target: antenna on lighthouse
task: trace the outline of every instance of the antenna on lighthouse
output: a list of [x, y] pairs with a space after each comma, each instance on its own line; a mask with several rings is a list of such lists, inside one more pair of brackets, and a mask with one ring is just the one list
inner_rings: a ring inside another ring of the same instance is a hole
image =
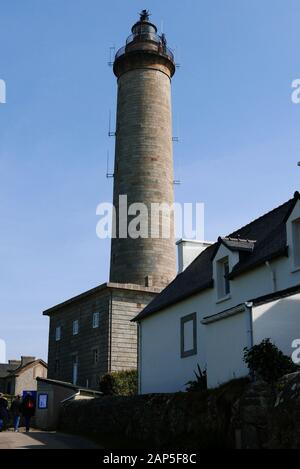
[[[181, 161], [180, 152], [179, 155], [176, 159], [178, 163], [177, 166], [177, 171], [176, 171], [179, 177], [179, 178], [174, 180], [173, 183], [173, 185], [181, 185]], [[176, 114], [175, 121], [175, 129], [178, 136], [179, 134], [179, 121], [178, 114]], [[179, 137], [173, 137], [173, 142], [179, 142]], [[174, 151], [175, 153], [175, 148]]]
[[175, 135], [177, 136], [173, 136], [172, 139], [173, 142], [179, 143], [179, 136], [178, 127], [179, 129], [178, 122], [178, 115], [176, 115], [175, 123], [176, 121], [175, 130]]
[[109, 46], [109, 57], [108, 66], [112, 67], [113, 66], [115, 54], [116, 48], [115, 46], [111, 46], [110, 48]]
[[107, 150], [107, 163], [106, 178], [112, 178], [114, 177], [114, 173], [109, 170], [109, 163], [110, 157], [109, 150]]
[[173, 50], [174, 56], [175, 56], [177, 60], [176, 64], [176, 68], [180, 68], [181, 67], [180, 56], [180, 48], [179, 46], [175, 46]]
[[114, 137], [116, 136], [116, 132], [115, 131], [111, 131], [111, 109], [109, 112], [109, 125], [108, 136], [110, 137]]

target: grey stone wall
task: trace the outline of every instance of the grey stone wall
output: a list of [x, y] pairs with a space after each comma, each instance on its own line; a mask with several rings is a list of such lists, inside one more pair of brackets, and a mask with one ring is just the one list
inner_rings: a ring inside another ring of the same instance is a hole
[[[107, 372], [109, 367], [108, 352], [109, 317], [110, 305], [110, 290], [105, 290], [90, 295], [60, 308], [50, 316], [49, 341], [48, 364], [48, 378], [72, 382], [72, 356], [78, 355], [78, 378], [77, 385], [86, 386], [88, 381], [89, 387], [97, 387], [97, 378], [102, 374]], [[100, 312], [100, 323], [98, 328], [93, 329], [93, 312]], [[61, 326], [62, 333], [61, 340], [55, 341], [55, 332], [57, 326]], [[79, 320], [79, 331], [78, 335], [73, 336], [73, 321]], [[93, 349], [99, 349], [99, 357], [97, 365], [93, 363]], [[59, 360], [59, 369], [56, 371], [56, 360]]]
[[112, 298], [112, 309], [111, 350], [111, 365], [110, 370], [115, 371], [125, 369], [137, 368], [137, 324], [130, 321], [154, 298], [155, 294], [144, 292], [138, 292], [130, 290], [114, 290]]
[[[116, 370], [136, 368], [137, 364], [137, 325], [130, 321], [155, 297], [159, 290], [143, 288], [137, 286], [108, 284], [86, 293], [55, 308], [46, 312], [50, 317], [48, 363], [48, 378], [69, 382], [72, 382], [72, 357], [77, 354], [78, 360], [78, 376], [77, 385], [97, 389], [99, 377], [105, 373]], [[100, 323], [98, 328], [93, 328], [93, 312], [100, 312]], [[79, 320], [79, 331], [78, 335], [73, 335], [73, 324], [74, 320]], [[55, 341], [55, 332], [57, 326], [61, 326], [61, 340]], [[98, 349], [98, 363], [93, 362], [93, 349]], [[59, 369], [55, 369], [57, 359], [59, 363]]]

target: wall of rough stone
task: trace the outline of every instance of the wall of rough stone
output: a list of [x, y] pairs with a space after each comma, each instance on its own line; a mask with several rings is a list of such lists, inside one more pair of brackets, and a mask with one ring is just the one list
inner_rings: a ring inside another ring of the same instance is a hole
[[[110, 371], [125, 369], [136, 368], [137, 364], [137, 324], [130, 321], [159, 293], [159, 289], [142, 287], [135, 285], [108, 284], [97, 288], [63, 304], [50, 314], [49, 345], [48, 363], [49, 361], [48, 378], [72, 382], [72, 357], [76, 354], [78, 361], [78, 379], [77, 384], [84, 387], [88, 386], [94, 389], [98, 389], [100, 376]], [[97, 311], [100, 316], [99, 327], [93, 329], [93, 315]], [[79, 331], [78, 335], [73, 335], [72, 325], [75, 320], [79, 320]], [[55, 341], [55, 333], [57, 325], [61, 327], [61, 340]], [[93, 358], [93, 352], [96, 348], [98, 352], [98, 360], [95, 364]], [[60, 362], [57, 370], [55, 364], [56, 360]]]
[[131, 397], [105, 397], [89, 401], [76, 401], [65, 403], [61, 409], [59, 429], [72, 433], [76, 427], [80, 432], [97, 438], [108, 448], [134, 448], [143, 447], [195, 449], [225, 448], [264, 449], [283, 449], [287, 448], [300, 449], [300, 372], [285, 377], [273, 388], [262, 382], [250, 383], [243, 380], [236, 380], [207, 393], [185, 393], [146, 395]]
[[[49, 342], [48, 365], [48, 378], [72, 382], [72, 359], [73, 355], [77, 355], [79, 364], [78, 369], [78, 384], [85, 387], [88, 381], [90, 387], [97, 387], [97, 378], [102, 374], [107, 372], [109, 368], [108, 347], [110, 297], [111, 295], [109, 289], [99, 289], [75, 301], [68, 303], [50, 315]], [[99, 327], [94, 329], [92, 324], [94, 312], [99, 312], [100, 316], [100, 322]], [[79, 334], [74, 336], [72, 328], [75, 320], [79, 320]], [[99, 359], [97, 364], [93, 363], [93, 349], [99, 349]], [[61, 326], [61, 340], [55, 341], [55, 332], [57, 326]], [[57, 370], [55, 364], [58, 359], [59, 366]]]
[[232, 448], [235, 444], [235, 435], [231, 428], [231, 408], [244, 387], [244, 383], [238, 382], [219, 392], [210, 394], [188, 393], [144, 395], [132, 397], [104, 397], [90, 401], [74, 401], [65, 403], [62, 407], [59, 427], [62, 431], [71, 432], [78, 428], [81, 433], [95, 437], [107, 447], [129, 447], [133, 448], [142, 447], [171, 448]]
[[131, 321], [143, 308], [153, 300], [156, 294], [152, 292], [129, 290], [131, 289], [115, 289], [112, 294], [111, 303], [110, 346], [110, 365], [109, 370], [114, 371], [137, 368], [137, 323]]

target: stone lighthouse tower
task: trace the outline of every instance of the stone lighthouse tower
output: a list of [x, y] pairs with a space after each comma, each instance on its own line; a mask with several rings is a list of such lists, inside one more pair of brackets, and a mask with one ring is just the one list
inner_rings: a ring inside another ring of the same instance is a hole
[[[172, 123], [171, 106], [171, 79], [175, 72], [174, 56], [167, 46], [165, 35], [158, 36], [156, 26], [149, 21], [149, 13], [143, 9], [139, 20], [132, 28], [132, 34], [127, 38], [126, 45], [117, 52], [113, 67], [114, 73], [118, 80], [115, 162], [114, 173], [114, 205], [116, 212], [116, 236], [112, 239], [111, 250], [110, 281], [125, 284], [129, 283], [152, 287], [164, 287], [176, 276], [176, 258], [174, 236], [174, 217], [172, 211], [164, 210], [151, 212], [152, 204], [166, 204], [171, 208], [174, 200], [173, 189]], [[122, 204], [127, 200], [127, 208], [132, 204], [144, 203], [148, 211], [148, 230], [138, 237], [130, 237], [127, 230], [131, 221], [141, 212], [131, 213], [125, 219]], [[169, 236], [162, 232], [162, 223], [170, 228]], [[160, 228], [151, 233], [152, 224]]]

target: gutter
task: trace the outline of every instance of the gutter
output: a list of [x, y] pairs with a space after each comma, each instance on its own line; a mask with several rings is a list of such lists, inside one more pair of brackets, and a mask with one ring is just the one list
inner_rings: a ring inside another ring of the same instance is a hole
[[80, 391], [79, 389], [76, 393], [61, 401], [61, 405], [62, 404], [74, 398], [75, 398], [75, 397], [80, 395]]
[[252, 312], [253, 306], [253, 302], [245, 302], [245, 311], [247, 312], [246, 317], [246, 324], [247, 342], [247, 346], [250, 350], [252, 348], [254, 344], [253, 333], [253, 316]]
[[235, 315], [241, 313], [245, 311], [245, 304], [241, 304], [237, 306], [229, 309], [225, 311], [203, 318], [201, 324], [207, 325], [224, 319]]
[[142, 363], [141, 359], [142, 355], [142, 323], [138, 323], [137, 325], [138, 331], [138, 354], [137, 359], [138, 379], [138, 392], [139, 396], [141, 394], [142, 384]]
[[108, 328], [109, 343], [108, 346], [108, 368], [107, 372], [111, 372], [112, 354], [112, 306], [113, 296], [112, 291], [110, 291], [109, 302], [109, 309]]

